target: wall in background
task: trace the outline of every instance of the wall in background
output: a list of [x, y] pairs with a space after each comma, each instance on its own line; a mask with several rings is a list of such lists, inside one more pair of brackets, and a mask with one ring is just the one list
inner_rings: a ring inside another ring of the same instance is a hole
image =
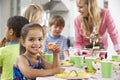
[[[21, 0], [21, 4], [17, 4], [17, 1], [20, 1], [18, 0], [0, 0], [0, 41], [1, 39], [4, 35], [5, 23], [8, 18], [13, 15], [17, 15], [15, 14], [19, 15], [20, 14], [19, 11], [16, 11], [20, 9], [16, 7], [18, 7], [23, 8], [34, 1], [35, 0]], [[74, 23], [73, 23], [75, 18], [79, 13], [77, 11], [76, 3], [75, 1], [77, 0], [62, 0], [62, 1], [66, 6], [67, 7], [69, 11], [67, 12], [57, 12], [51, 13], [51, 15], [58, 14], [64, 17], [66, 24], [64, 29], [62, 33], [62, 34], [71, 39], [72, 44], [73, 44], [74, 38]], [[120, 30], [120, 10], [119, 6], [120, 0], [108, 0], [108, 9], [110, 10], [111, 14], [113, 17], [116, 24], [118, 30]], [[112, 54], [116, 54], [113, 48], [113, 45], [110, 39], [109, 40], [109, 49], [108, 47], [109, 54], [114, 55]], [[104, 5], [104, 3], [103, 5], [104, 0], [98, 0], [99, 4], [103, 9]], [[66, 2], [68, 4], [65, 4]]]
[[[108, 8], [110, 11], [115, 23], [118, 30], [120, 30], [120, 14], [119, 16], [120, 12], [120, 7], [119, 9], [120, 4], [119, 6], [120, 0], [113, 0], [115, 1], [111, 0], [98, 0], [99, 6], [103, 8], [106, 7], [107, 8], [108, 6]], [[68, 7], [69, 11], [69, 16], [70, 20], [68, 19], [70, 21], [65, 24], [69, 24], [65, 27], [68, 27], [69, 25], [70, 30], [69, 28], [69, 34], [73, 39], [74, 35], [74, 24], [73, 23], [75, 18], [78, 14], [76, 5], [75, 0], [68, 0], [70, 1], [66, 0], [63, 0], [64, 3], [68, 3], [65, 5]], [[108, 58], [111, 59], [111, 55], [115, 55], [116, 53], [114, 49], [113, 44], [110, 38], [110, 36], [108, 40], [109, 44], [108, 49], [108, 55], [109, 53]], [[104, 3], [106, 1], [108, 1], [108, 5], [107, 7]], [[120, 35], [120, 32], [119, 33]]]
[[17, 15], [19, 15], [20, 11], [19, 13], [19, 0], [0, 0], [0, 40], [3, 38], [5, 30], [5, 24], [7, 20], [10, 16]]
[[[108, 7], [114, 20], [114, 21], [119, 32], [119, 36], [120, 34], [120, 7], [119, 9], [120, 5], [119, 2], [120, 4], [120, 0], [108, 0]], [[110, 38], [109, 39], [109, 45], [108, 50], [110, 55], [113, 55], [117, 53], [114, 51], [113, 45]]]
[[0, 41], [1, 39], [4, 35], [5, 28], [5, 24], [6, 20], [10, 17], [10, 11], [11, 13], [10, 8], [10, 0], [0, 0]]

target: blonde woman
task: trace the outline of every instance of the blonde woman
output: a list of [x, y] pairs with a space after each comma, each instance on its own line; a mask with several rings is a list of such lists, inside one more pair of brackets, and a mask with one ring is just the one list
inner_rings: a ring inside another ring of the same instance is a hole
[[99, 7], [98, 8], [97, 1], [98, 0], [77, 0], [76, 2], [78, 9], [78, 10], [80, 13], [80, 15], [76, 17], [75, 22], [74, 20], [75, 30], [75, 39], [74, 46], [76, 50], [75, 53], [77, 55], [81, 55], [81, 49], [82, 49], [87, 45], [90, 43], [89, 36], [90, 38], [90, 36], [93, 32], [94, 31], [98, 34], [99, 34], [100, 37], [98, 41], [99, 42], [102, 44], [103, 44], [103, 48], [106, 49], [108, 48], [108, 33], [113, 43], [114, 47], [114, 48], [119, 55], [120, 53], [120, 41], [119, 37], [118, 32], [116, 29], [116, 27], [114, 23], [113, 19], [108, 9], [103, 9]]

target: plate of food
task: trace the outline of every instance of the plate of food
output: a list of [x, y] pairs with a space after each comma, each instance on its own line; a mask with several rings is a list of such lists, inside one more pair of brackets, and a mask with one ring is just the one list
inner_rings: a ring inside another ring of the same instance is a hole
[[55, 77], [60, 78], [67, 79], [71, 79], [69, 80], [74, 79], [72, 80], [77, 79], [84, 79], [88, 78], [93, 77], [93, 74], [89, 73], [81, 72], [77, 72], [74, 70], [73, 70], [68, 73], [66, 73], [56, 74]]
[[73, 66], [75, 64], [71, 63], [69, 62], [71, 61], [61, 60], [60, 62], [61, 66], [66, 67]]

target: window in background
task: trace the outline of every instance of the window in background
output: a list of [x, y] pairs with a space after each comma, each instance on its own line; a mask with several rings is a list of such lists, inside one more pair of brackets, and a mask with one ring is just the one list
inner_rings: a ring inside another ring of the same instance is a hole
[[104, 8], [108, 8], [108, 0], [104, 0]]

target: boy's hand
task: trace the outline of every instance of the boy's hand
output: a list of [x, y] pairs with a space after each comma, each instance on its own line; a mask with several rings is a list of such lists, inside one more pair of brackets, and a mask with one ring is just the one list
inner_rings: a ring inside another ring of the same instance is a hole
[[4, 47], [6, 44], [6, 38], [3, 38], [0, 43], [0, 47]]

